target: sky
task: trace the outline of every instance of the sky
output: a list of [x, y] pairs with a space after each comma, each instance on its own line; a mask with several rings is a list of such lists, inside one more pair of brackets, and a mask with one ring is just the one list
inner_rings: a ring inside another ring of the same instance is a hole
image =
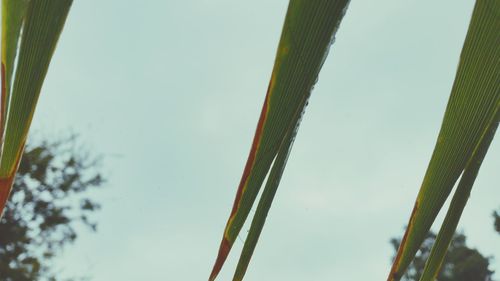
[[[100, 168], [107, 180], [105, 187], [91, 194], [104, 208], [95, 216], [99, 224], [96, 234], [81, 227], [77, 242], [65, 249], [54, 267], [61, 276], [90, 276], [93, 281], [178, 280], [206, 280], [213, 264], [251, 143], [267, 87], [288, 2], [284, 0], [231, 1], [227, 0], [156, 1], [152, 0], [136, 1], [87, 0], [74, 2], [44, 84], [31, 131], [34, 139], [57, 139], [71, 132], [78, 134], [86, 149], [104, 158]], [[282, 180], [245, 280], [386, 280], [393, 251], [389, 238], [402, 235], [435, 143], [453, 81], [474, 1], [356, 0], [351, 2], [311, 97]], [[494, 139], [458, 228], [466, 233], [470, 245], [486, 255], [496, 255], [491, 268], [500, 271], [500, 239], [493, 229], [492, 211], [500, 207], [499, 171], [500, 163], [500, 141]], [[243, 244], [246, 225], [218, 280], [230, 280]]]

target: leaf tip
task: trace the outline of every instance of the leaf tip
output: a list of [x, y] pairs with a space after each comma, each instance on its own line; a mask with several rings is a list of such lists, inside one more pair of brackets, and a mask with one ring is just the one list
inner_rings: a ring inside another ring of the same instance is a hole
[[9, 197], [12, 185], [14, 178], [13, 176], [5, 178], [0, 178], [0, 218], [2, 217], [3, 211]]
[[221, 243], [215, 264], [214, 265], [211, 273], [209, 279], [209, 281], [214, 281], [221, 269], [229, 253], [231, 248], [231, 244], [228, 239], [224, 237], [221, 242]]

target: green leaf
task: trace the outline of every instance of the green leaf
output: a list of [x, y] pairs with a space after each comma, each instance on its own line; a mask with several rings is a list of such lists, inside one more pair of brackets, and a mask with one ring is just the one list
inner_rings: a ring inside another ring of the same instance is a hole
[[[280, 182], [282, 174], [283, 174], [289, 154], [299, 126], [302, 112], [297, 112], [294, 118], [293, 127], [289, 128], [288, 132], [284, 140], [284, 143], [282, 143], [273, 164], [263, 192], [260, 199], [247, 237], [232, 281], [239, 281], [243, 279], [261, 233], [273, 200]], [[307, 102], [304, 98], [303, 103]]]
[[6, 118], [6, 114], [8, 110], [8, 104], [10, 93], [10, 89], [12, 81], [12, 76], [14, 68], [14, 63], [18, 48], [18, 41], [21, 29], [26, 13], [26, 8], [29, 0], [2, 0], [2, 56], [1, 60], [2, 64], [1, 68], [2, 84], [2, 88], [0, 104], [1, 104], [0, 123], [0, 143], [3, 138], [3, 130], [5, 126]]
[[472, 187], [477, 176], [483, 160], [494, 137], [499, 124], [500, 116], [500, 107], [498, 107], [496, 120], [487, 131], [466, 167], [458, 185], [443, 223], [425, 265], [420, 281], [435, 280], [439, 272], [456, 229], [460, 218], [471, 192]]
[[[18, 44], [11, 41], [7, 42], [5, 40], [19, 40], [20, 46], [17, 52], [17, 61], [9, 99], [5, 99], [7, 106], [5, 125], [3, 133], [4, 137], [3, 147], [0, 159], [0, 210], [2, 210], [11, 188], [12, 182], [16, 172], [24, 146], [40, 92], [54, 51], [71, 5], [73, 0], [30, 0], [27, 5], [21, 32], [9, 30], [12, 28], [19, 28], [18, 25], [9, 26], [9, 22], [3, 22], [3, 34], [20, 34], [21, 38], [15, 39], [8, 36], [2, 41], [7, 64], [12, 63], [15, 51], [7, 51]], [[8, 15], [12, 11], [18, 12], [20, 8], [12, 10], [4, 5], [3, 13]], [[17, 25], [21, 17], [17, 16]]]
[[[237, 192], [233, 208], [226, 226], [216, 262], [213, 269], [209, 280], [214, 280], [219, 272], [235, 240], [247, 218], [266, 176], [271, 168], [280, 172], [273, 173], [279, 178], [286, 161], [276, 159], [277, 155], [287, 154], [288, 148], [285, 144], [289, 142], [298, 123], [298, 117], [303, 111], [327, 54], [333, 38], [347, 7], [348, 0], [319, 0], [315, 1], [301, 0], [290, 0], [272, 74], [268, 89], [250, 153]], [[272, 196], [267, 201], [266, 205], [270, 206]], [[251, 239], [258, 238], [259, 231], [255, 231], [256, 237]], [[245, 261], [241, 261], [242, 266], [246, 268]], [[263, 210], [262, 214], [267, 214], [267, 210]], [[263, 224], [263, 220], [255, 225]], [[255, 247], [248, 245], [247, 249]]]
[[[463, 185], [472, 185], [476, 173], [474, 169], [480, 169], [469, 164], [479, 160], [474, 152], [487, 148], [486, 144], [481, 144], [482, 139], [497, 121], [496, 116], [500, 103], [500, 37], [498, 32], [500, 28], [500, 1], [490, 0], [478, 0], [475, 6], [468, 32], [463, 47], [455, 80], [436, 145], [420, 190], [405, 234], [389, 276], [387, 280], [399, 280], [412, 260], [457, 180], [464, 171]], [[450, 216], [461, 216], [456, 209]], [[461, 190], [466, 189], [462, 185]]]

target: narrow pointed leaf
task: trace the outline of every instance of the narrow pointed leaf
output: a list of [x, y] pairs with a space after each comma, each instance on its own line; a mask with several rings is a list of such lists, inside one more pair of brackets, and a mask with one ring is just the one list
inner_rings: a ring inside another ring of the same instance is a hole
[[468, 32], [464, 43], [456, 76], [437, 142], [416, 201], [408, 226], [392, 268], [387, 280], [399, 280], [414, 257], [436, 217], [456, 182], [470, 161], [483, 136], [492, 125], [495, 120], [496, 111], [500, 102], [500, 32], [500, 1], [494, 0], [478, 0], [475, 5]]
[[[245, 274], [251, 258], [256, 246], [264, 225], [273, 200], [280, 182], [295, 136], [299, 126], [301, 117], [303, 112], [296, 112], [294, 118], [293, 127], [290, 127], [284, 141], [281, 145], [275, 160], [273, 164], [263, 192], [260, 199], [247, 236], [236, 270], [233, 281], [242, 281]], [[303, 101], [304, 105], [307, 101], [304, 97]]]
[[219, 272], [226, 258], [250, 211], [269, 170], [290, 131], [295, 129], [295, 119], [297, 112], [302, 112], [312, 89], [318, 77], [319, 72], [328, 52], [329, 47], [347, 6], [349, 0], [319, 0], [315, 1], [301, 0], [291, 0], [289, 5], [281, 37], [271, 78], [251, 149], [237, 192], [231, 213], [226, 226], [216, 261], [209, 280], [214, 280]]
[[484, 158], [493, 139], [499, 124], [500, 116], [500, 105], [497, 108], [497, 116], [496, 121], [491, 124], [491, 126], [483, 137], [473, 156], [467, 165], [461, 178], [450, 205], [443, 223], [425, 265], [420, 281], [428, 281], [436, 279], [446, 255], [447, 250], [451, 242], [461, 216], [471, 192], [472, 187], [477, 176]]
[[21, 34], [19, 51], [17, 53], [17, 63], [12, 84], [11, 96], [9, 100], [9, 108], [7, 115], [6, 125], [4, 129], [4, 141], [2, 153], [0, 159], [0, 210], [2, 210], [8, 197], [15, 174], [19, 163], [40, 92], [51, 58], [71, 5], [72, 0], [31, 0], [28, 4]]
[[12, 81], [12, 76], [14, 69], [14, 63], [17, 52], [20, 33], [23, 22], [25, 17], [28, 0], [2, 0], [2, 38], [1, 45], [2, 43], [1, 71], [2, 87], [0, 104], [1, 108], [0, 119], [0, 144], [3, 138], [3, 132], [6, 120], [6, 114], [8, 110], [8, 104], [10, 93], [10, 88]]

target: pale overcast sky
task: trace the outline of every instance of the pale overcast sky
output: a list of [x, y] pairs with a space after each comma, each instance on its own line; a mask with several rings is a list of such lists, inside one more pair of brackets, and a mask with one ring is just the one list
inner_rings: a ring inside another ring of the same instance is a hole
[[[99, 222], [98, 233], [92, 233], [83, 229], [75, 245], [67, 247], [56, 266], [63, 276], [88, 275], [93, 281], [180, 280], [195, 281], [207, 279], [215, 258], [223, 230], [248, 153], [267, 86], [288, 2], [284, 0], [231, 1], [227, 0], [154, 1], [83, 0], [74, 3], [43, 88], [32, 129], [38, 137], [56, 138], [70, 131], [78, 133], [89, 149], [104, 156], [103, 169], [107, 179], [106, 187], [94, 194], [104, 207], [96, 217]], [[285, 280], [289, 281], [318, 280], [386, 280], [393, 251], [388, 239], [402, 235], [433, 148], [453, 81], [474, 1], [352, 0], [311, 98], [273, 206], [245, 280]], [[487, 255], [497, 255], [492, 268], [500, 272], [500, 238], [493, 230], [492, 211], [500, 206], [499, 172], [500, 162], [500, 143], [497, 138], [491, 146], [459, 226], [466, 233], [470, 245]], [[243, 233], [218, 280], [230, 280], [244, 239]]]

